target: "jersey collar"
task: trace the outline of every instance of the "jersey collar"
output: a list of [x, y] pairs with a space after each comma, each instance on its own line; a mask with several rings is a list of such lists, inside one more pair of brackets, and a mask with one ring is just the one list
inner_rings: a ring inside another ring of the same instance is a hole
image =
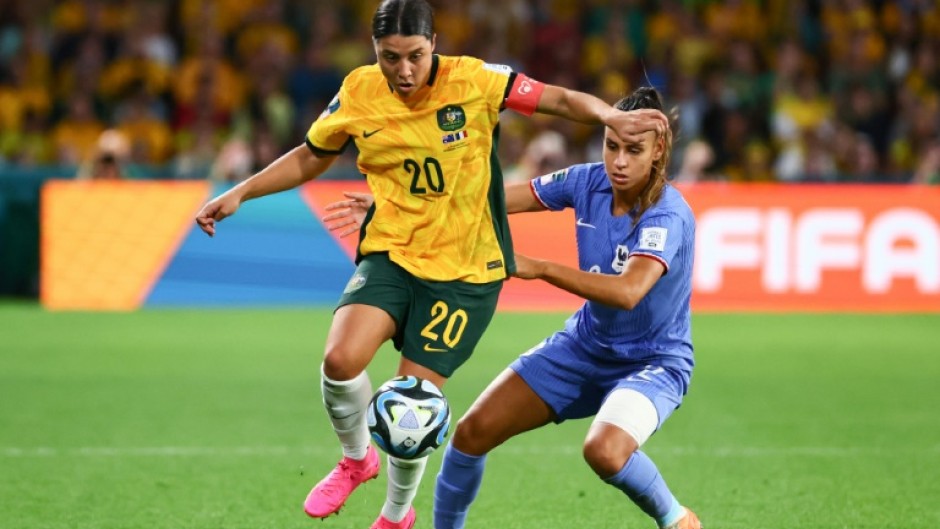
[[428, 80], [427, 85], [432, 87], [438, 73], [439, 63], [439, 55], [435, 53], [432, 57], [432, 66], [430, 71]]

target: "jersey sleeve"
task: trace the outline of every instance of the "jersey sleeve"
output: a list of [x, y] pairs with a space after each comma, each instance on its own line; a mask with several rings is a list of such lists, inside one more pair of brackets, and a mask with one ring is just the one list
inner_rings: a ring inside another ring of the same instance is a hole
[[484, 94], [489, 106], [496, 109], [502, 109], [504, 98], [508, 90], [509, 84], [515, 75], [511, 67], [507, 65], [486, 63], [478, 59], [467, 59], [471, 61], [473, 72], [473, 76], [477, 85]]
[[545, 85], [521, 73], [514, 72], [510, 66], [499, 64], [492, 64], [479, 61], [480, 68], [477, 74], [478, 81], [485, 94], [487, 99], [493, 107], [498, 109], [509, 108], [525, 115], [530, 115], [534, 113]]
[[574, 207], [574, 200], [575, 190], [580, 172], [576, 165], [568, 168], [535, 178], [530, 181], [530, 188], [538, 201], [546, 208], [553, 211], [559, 211], [569, 207]]
[[307, 146], [314, 152], [318, 154], [332, 155], [341, 154], [352, 139], [345, 130], [345, 125], [348, 120], [348, 93], [344, 84], [340, 90], [326, 108], [310, 127], [305, 138]]
[[684, 230], [683, 221], [678, 215], [662, 214], [641, 219], [635, 230], [638, 234], [636, 243], [629, 254], [631, 256], [637, 255], [654, 259], [660, 262], [668, 272], [670, 265], [681, 247]]

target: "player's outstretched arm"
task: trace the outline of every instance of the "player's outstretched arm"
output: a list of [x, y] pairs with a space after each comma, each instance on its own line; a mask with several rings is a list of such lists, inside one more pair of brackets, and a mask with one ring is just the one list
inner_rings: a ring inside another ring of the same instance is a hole
[[537, 112], [564, 117], [579, 122], [589, 124], [601, 124], [609, 127], [625, 142], [631, 141], [636, 135], [654, 130], [658, 136], [669, 132], [668, 118], [660, 110], [650, 109], [642, 109], [626, 112], [616, 109], [595, 96], [553, 85], [545, 85], [536, 108]]
[[507, 211], [510, 214], [525, 212], [543, 211], [547, 208], [537, 199], [532, 191], [530, 181], [506, 184], [504, 188]]
[[264, 196], [296, 187], [322, 174], [335, 160], [336, 156], [322, 156], [315, 154], [305, 145], [300, 145], [279, 158], [261, 171], [210, 201], [198, 212], [195, 219], [200, 228], [211, 237], [216, 232], [216, 223], [234, 214], [244, 201]]
[[618, 276], [586, 272], [550, 261], [534, 259], [516, 252], [515, 259], [517, 269], [514, 276], [524, 279], [540, 279], [585, 299], [621, 309], [632, 310], [652, 288], [665, 271], [664, 267], [659, 261], [641, 256], [633, 256], [628, 259], [623, 272]]

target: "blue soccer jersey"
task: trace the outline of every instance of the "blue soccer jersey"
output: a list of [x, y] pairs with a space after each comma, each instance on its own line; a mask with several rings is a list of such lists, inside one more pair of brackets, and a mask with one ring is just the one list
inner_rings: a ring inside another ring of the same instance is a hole
[[579, 165], [531, 180], [531, 188], [540, 202], [550, 210], [575, 209], [576, 233], [580, 268], [585, 271], [607, 274], [621, 274], [629, 256], [639, 255], [658, 260], [666, 272], [633, 310], [623, 310], [588, 300], [566, 323], [566, 330], [586, 340], [599, 357], [639, 363], [648, 362], [690, 371], [694, 363], [691, 339], [690, 302], [695, 223], [693, 213], [679, 191], [669, 184], [664, 187], [660, 200], [646, 211], [635, 224], [631, 215], [612, 216], [613, 192], [602, 163]]

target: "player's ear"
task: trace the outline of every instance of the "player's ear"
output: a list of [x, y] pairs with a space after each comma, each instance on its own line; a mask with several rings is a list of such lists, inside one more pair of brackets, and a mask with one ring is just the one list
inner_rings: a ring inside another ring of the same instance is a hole
[[434, 33], [431, 38], [430, 40], [430, 44], [431, 52], [433, 52], [436, 46], [436, 33]]
[[654, 144], [653, 161], [657, 161], [661, 159], [665, 151], [666, 145], [666, 140], [664, 135], [657, 135]]

